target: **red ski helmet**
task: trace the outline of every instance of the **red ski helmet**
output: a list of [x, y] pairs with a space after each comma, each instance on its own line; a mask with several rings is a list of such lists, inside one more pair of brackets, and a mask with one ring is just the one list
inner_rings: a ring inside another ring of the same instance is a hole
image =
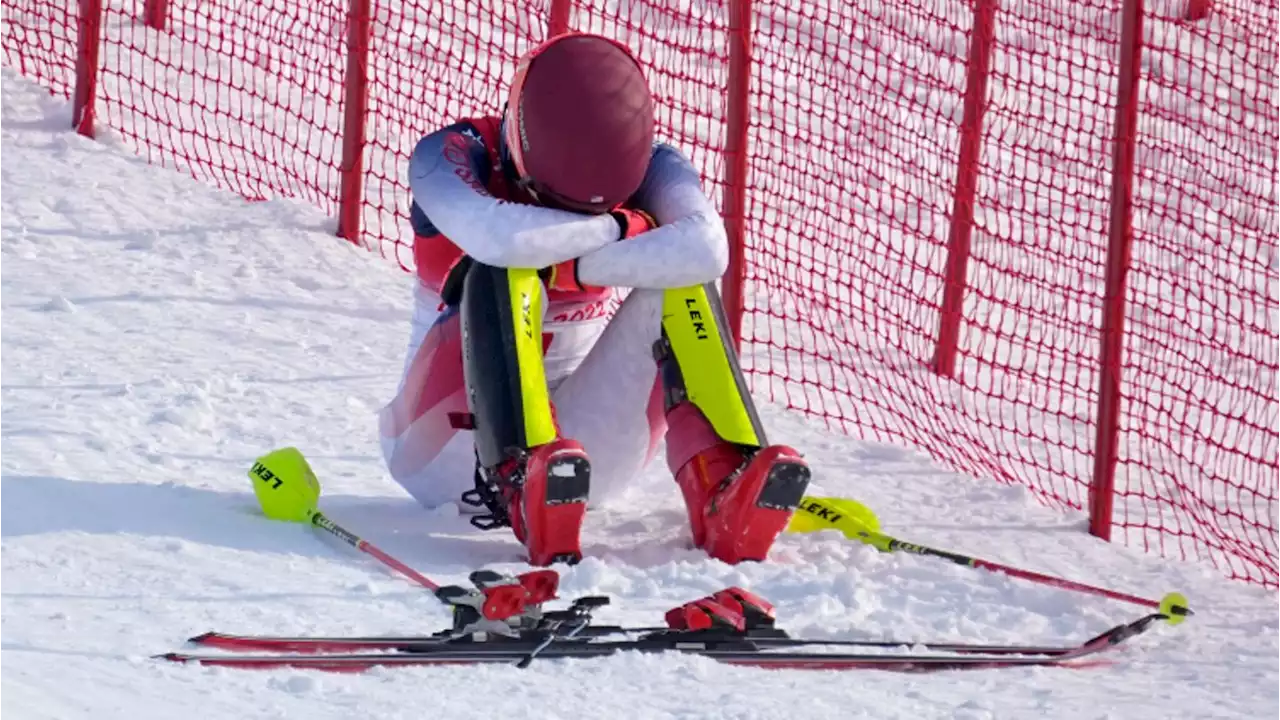
[[504, 118], [504, 139], [519, 181], [540, 200], [575, 211], [597, 214], [610, 211], [637, 191], [647, 169], [654, 139], [653, 100], [640, 64], [624, 45], [602, 36], [571, 32], [550, 39], [525, 54], [519, 62], [511, 86]]

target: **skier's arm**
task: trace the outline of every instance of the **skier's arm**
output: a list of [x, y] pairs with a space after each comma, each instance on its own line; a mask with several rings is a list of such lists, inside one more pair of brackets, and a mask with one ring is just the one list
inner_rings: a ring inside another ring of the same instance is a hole
[[679, 151], [667, 145], [656, 145], [645, 179], [633, 199], [635, 206], [650, 213], [658, 223], [658, 227], [633, 238], [609, 244], [580, 258], [577, 269], [580, 281], [585, 284], [618, 287], [643, 288], [669, 288], [703, 284], [721, 278], [728, 264], [728, 243], [722, 220], [702, 190], [698, 173]]
[[438, 230], [477, 262], [493, 266], [513, 268], [542, 268], [584, 255], [619, 240], [619, 223], [610, 215], [590, 216], [542, 207], [522, 205], [499, 200], [486, 191], [483, 179], [488, 176], [488, 155], [481, 142], [452, 126], [425, 136], [417, 145], [410, 160], [410, 186], [415, 201]]

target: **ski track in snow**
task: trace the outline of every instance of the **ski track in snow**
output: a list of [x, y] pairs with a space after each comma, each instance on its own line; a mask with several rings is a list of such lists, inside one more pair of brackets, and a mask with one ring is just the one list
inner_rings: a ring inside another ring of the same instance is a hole
[[[1163, 560], [1088, 537], [1084, 518], [1043, 508], [1023, 489], [945, 473], [910, 451], [820, 432], [773, 407], [761, 409], [776, 439], [802, 447], [815, 467], [816, 490], [861, 498], [878, 511], [886, 531], [906, 539], [1154, 597], [1174, 588], [1186, 592], [1199, 615], [1178, 628], [1159, 628], [1116, 651], [1105, 668], [1026, 669], [921, 675], [780, 671], [725, 667], [698, 658], [639, 656], [536, 664], [526, 671], [495, 667], [376, 670], [359, 677], [285, 670], [256, 672], [167, 665], [148, 658], [201, 631], [344, 634], [428, 632], [448, 622], [446, 613], [431, 596], [317, 533], [261, 518], [245, 474], [253, 458], [274, 447], [297, 445], [323, 480], [325, 513], [441, 582], [460, 582], [475, 567], [522, 571], [519, 544], [506, 532], [480, 533], [450, 508], [423, 511], [388, 478], [378, 452], [374, 412], [394, 392], [408, 331], [410, 277], [332, 235], [333, 223], [309, 207], [285, 201], [252, 203], [122, 153], [109, 136], [96, 143], [70, 133], [70, 108], [7, 68], [3, 69], [3, 475], [2, 710], [6, 718], [505, 717], [784, 718], [1264, 717], [1280, 715], [1275, 594], [1223, 579], [1207, 566]], [[588, 560], [563, 572], [562, 595], [612, 593], [601, 620], [653, 625], [666, 608], [737, 583], [776, 602], [781, 625], [799, 635], [1030, 643], [1078, 641], [1143, 610], [918, 557], [882, 555], [830, 533], [782, 537], [768, 563], [729, 567], [691, 549], [677, 490], [659, 464], [622, 501], [590, 513], [583, 533]]]

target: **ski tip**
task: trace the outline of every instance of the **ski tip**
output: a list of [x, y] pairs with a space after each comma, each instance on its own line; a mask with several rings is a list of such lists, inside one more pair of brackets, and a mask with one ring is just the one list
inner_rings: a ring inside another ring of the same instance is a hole
[[152, 659], [159, 660], [163, 660], [173, 662], [185, 663], [190, 662], [190, 658], [182, 653], [172, 652], [152, 656]]
[[1170, 625], [1177, 625], [1183, 622], [1186, 618], [1194, 615], [1193, 611], [1189, 608], [1187, 599], [1182, 593], [1172, 592], [1165, 595], [1160, 602], [1159, 611], [1165, 618], [1166, 622]]
[[199, 644], [205, 642], [215, 635], [215, 633], [210, 631], [211, 632], [205, 632], [191, 637], [187, 639], [187, 643], [192, 643]]

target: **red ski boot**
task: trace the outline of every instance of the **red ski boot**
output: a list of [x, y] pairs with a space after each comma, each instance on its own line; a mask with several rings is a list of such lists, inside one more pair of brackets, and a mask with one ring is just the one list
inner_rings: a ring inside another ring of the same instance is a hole
[[764, 560], [775, 539], [785, 528], [808, 486], [810, 472], [806, 463], [793, 448], [777, 445], [756, 449], [745, 449], [720, 440], [707, 420], [694, 405], [685, 401], [668, 412], [668, 462], [682, 491], [690, 519], [695, 544], [717, 559], [733, 564], [746, 560]]
[[484, 529], [510, 524], [516, 536], [528, 549], [530, 565], [545, 566], [557, 562], [576, 563], [581, 560], [580, 529], [586, 510], [589, 491], [590, 463], [583, 447], [577, 441], [561, 438], [545, 445], [532, 448], [520, 457], [506, 462], [489, 474], [488, 492], [477, 490], [478, 499], [492, 511], [494, 515], [472, 519], [473, 524]]

